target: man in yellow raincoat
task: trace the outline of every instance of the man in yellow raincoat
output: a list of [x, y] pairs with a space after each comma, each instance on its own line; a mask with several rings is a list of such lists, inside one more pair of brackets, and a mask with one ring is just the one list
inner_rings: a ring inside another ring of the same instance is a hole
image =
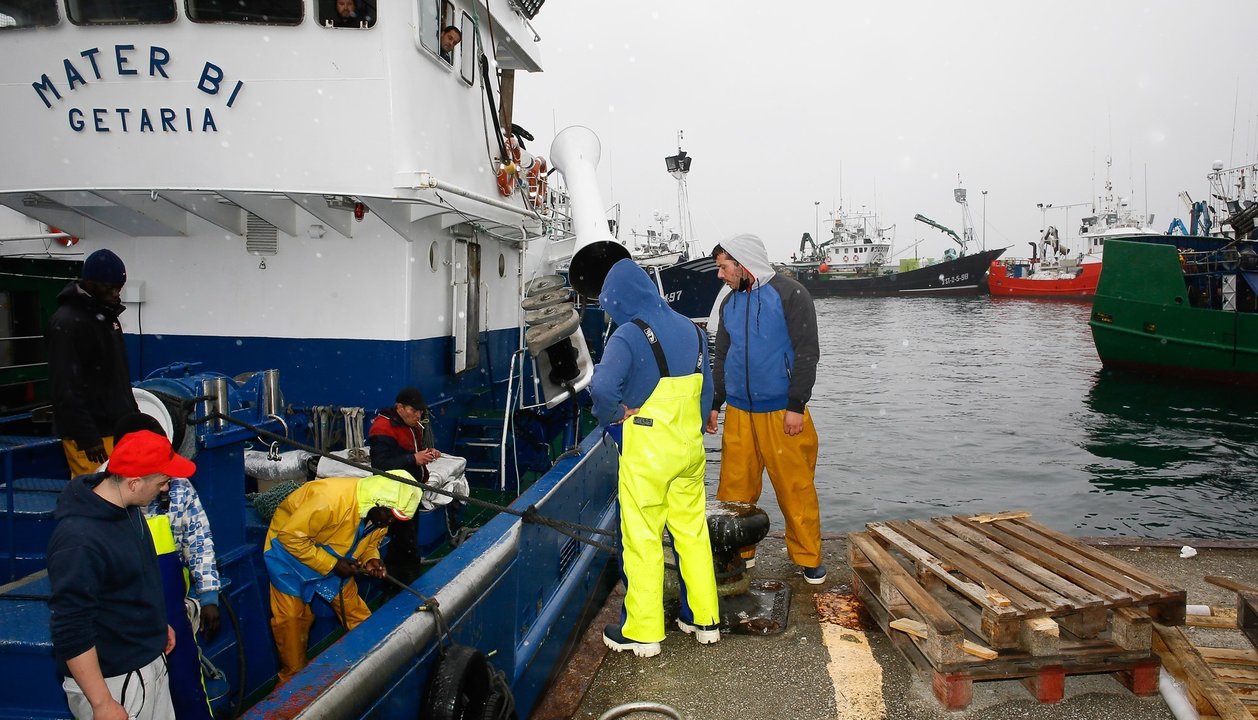
[[[387, 571], [380, 559], [379, 544], [394, 520], [405, 521], [414, 515], [421, 500], [421, 488], [381, 476], [359, 478], [328, 478], [310, 481], [289, 495], [277, 508], [266, 536], [264, 557], [270, 578], [271, 624], [280, 659], [279, 681], [284, 682], [305, 666], [309, 632], [314, 620], [310, 605], [316, 595], [329, 602], [345, 627], [350, 631], [372, 614], [358, 593], [354, 577], [360, 570], [380, 579]], [[414, 481], [405, 471], [393, 471], [395, 475]]]
[[604, 628], [604, 644], [616, 651], [630, 650], [642, 658], [658, 654], [665, 634], [663, 604], [664, 555], [661, 536], [666, 526], [672, 539], [681, 576], [681, 608], [678, 626], [704, 644], [720, 641], [719, 614], [714, 568], [707, 524], [704, 479], [703, 412], [711, 403], [713, 390], [705, 335], [690, 321], [669, 308], [646, 273], [629, 259], [618, 261], [609, 272], [599, 297], [601, 307], [620, 325], [608, 342], [591, 384], [595, 416], [600, 423], [618, 422], [623, 431], [619, 469], [623, 577], [626, 587], [622, 623]]

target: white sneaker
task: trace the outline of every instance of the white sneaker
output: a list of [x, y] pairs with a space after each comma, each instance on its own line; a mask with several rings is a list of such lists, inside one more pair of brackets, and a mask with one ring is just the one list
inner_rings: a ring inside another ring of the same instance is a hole
[[721, 634], [718, 626], [714, 625], [710, 626], [700, 626], [688, 624], [679, 618], [676, 622], [677, 626], [685, 633], [693, 635], [700, 644], [713, 644], [721, 640]]
[[625, 637], [620, 630], [620, 626], [610, 624], [605, 627], [603, 634], [604, 645], [617, 652], [626, 651], [632, 651], [637, 657], [652, 657], [660, 654], [662, 648], [658, 642], [639, 642]]

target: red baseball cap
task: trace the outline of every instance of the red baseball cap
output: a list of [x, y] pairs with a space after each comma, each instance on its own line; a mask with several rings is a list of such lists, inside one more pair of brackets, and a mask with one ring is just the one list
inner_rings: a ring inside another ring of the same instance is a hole
[[118, 442], [109, 458], [108, 469], [110, 473], [123, 477], [134, 478], [159, 473], [172, 477], [188, 478], [195, 473], [196, 467], [194, 463], [176, 453], [165, 436], [146, 430], [140, 430], [126, 434]]

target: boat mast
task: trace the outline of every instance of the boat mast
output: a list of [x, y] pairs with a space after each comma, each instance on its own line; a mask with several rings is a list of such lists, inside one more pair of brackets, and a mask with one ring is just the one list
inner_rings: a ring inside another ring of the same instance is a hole
[[691, 247], [691, 243], [695, 242], [688, 205], [688, 193], [686, 179], [692, 160], [681, 147], [683, 136], [683, 130], [677, 130], [678, 151], [676, 155], [665, 157], [667, 171], [678, 181], [677, 195], [679, 222], [682, 244], [686, 257], [692, 258], [699, 256], [699, 248]]
[[961, 250], [960, 255], [964, 256], [968, 251], [969, 244], [973, 239], [973, 230], [969, 215], [966, 189], [962, 185], [961, 175], [958, 172], [958, 187], [954, 189], [954, 199], [962, 208], [962, 234], [960, 242], [961, 246]]

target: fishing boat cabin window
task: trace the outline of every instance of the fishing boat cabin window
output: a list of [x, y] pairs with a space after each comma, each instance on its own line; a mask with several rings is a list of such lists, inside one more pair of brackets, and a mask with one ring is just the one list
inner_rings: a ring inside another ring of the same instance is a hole
[[[473, 45], [460, 42], [455, 51], [459, 60], [460, 75], [464, 82], [471, 86], [474, 82], [475, 73], [474, 62], [475, 53], [473, 49]], [[475, 38], [473, 22], [471, 16], [464, 12], [461, 19], [461, 33], [467, 43], [473, 43]]]
[[446, 28], [455, 27], [456, 13], [454, 6], [449, 0], [443, 0], [442, 4], [441, 17], [438, 33], [438, 52], [441, 58], [448, 64], [454, 65], [455, 53], [460, 50], [457, 45], [448, 51], [442, 43]]
[[189, 18], [195, 22], [221, 22], [278, 25], [298, 25], [302, 22], [304, 0], [186, 0], [186, 11]]
[[318, 0], [319, 21], [324, 27], [335, 28], [343, 28], [366, 29], [374, 26], [376, 15], [376, 2], [368, 0]]
[[56, 0], [27, 0], [5, 1], [0, 0], [0, 30], [19, 28], [51, 26], [57, 24], [59, 18], [56, 6]]
[[439, 54], [439, 36], [441, 28], [440, 21], [440, 0], [418, 0], [419, 19], [418, 36], [420, 45], [434, 54]]
[[67, 14], [71, 22], [78, 25], [161, 23], [173, 22], [176, 17], [175, 0], [67, 0], [66, 4]]

